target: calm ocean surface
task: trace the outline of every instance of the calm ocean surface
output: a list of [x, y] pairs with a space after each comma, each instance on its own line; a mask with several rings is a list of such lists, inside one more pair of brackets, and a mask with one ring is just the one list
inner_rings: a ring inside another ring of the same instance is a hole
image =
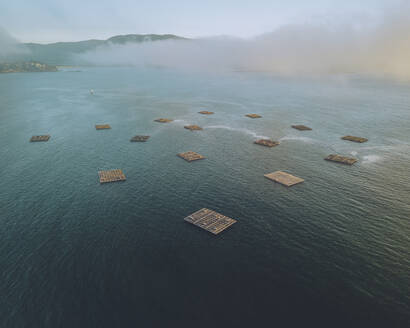
[[[0, 75], [0, 327], [259, 327], [406, 327], [410, 319], [410, 83], [349, 77], [318, 79], [282, 78], [253, 73], [215, 75], [154, 69], [106, 68], [67, 68], [57, 73], [19, 74]], [[217, 237], [185, 222], [183, 218], [205, 206], [239, 221]], [[287, 188], [266, 179], [262, 175], [281, 169], [305, 179], [303, 184]], [[127, 178], [126, 182], [100, 185], [97, 171], [122, 168]], [[351, 167], [322, 160], [331, 153], [357, 157], [360, 161]], [[189, 163], [175, 155], [189, 150], [205, 155], [207, 160]], [[271, 149], [252, 144], [257, 137], [267, 137], [282, 141], [279, 146]], [[370, 141], [361, 145], [339, 139], [348, 134], [367, 137]], [[50, 133], [50, 142], [29, 143], [30, 136]], [[128, 139], [137, 134], [152, 136], [147, 143], [131, 143]], [[306, 124], [314, 129], [303, 133], [289, 127], [293, 124]], [[187, 124], [199, 124], [204, 131], [190, 132], [182, 127]], [[94, 124], [110, 123], [112, 130], [95, 131]], [[171, 124], [160, 124], [152, 121], [160, 117], [175, 119]], [[252, 120], [243, 116], [249, 113], [260, 113], [264, 118]], [[215, 111], [211, 116], [196, 114], [201, 110]]]

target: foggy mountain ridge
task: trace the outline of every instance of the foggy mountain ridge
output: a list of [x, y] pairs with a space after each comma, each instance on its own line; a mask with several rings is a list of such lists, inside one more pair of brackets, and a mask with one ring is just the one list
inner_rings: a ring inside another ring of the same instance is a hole
[[[5, 31], [0, 29], [0, 61], [13, 52], [13, 56], [8, 56], [14, 61], [34, 61], [54, 65], [165, 67], [194, 71], [219, 72], [241, 70], [267, 72], [284, 75], [311, 75], [315, 76], [341, 74], [356, 74], [386, 76], [406, 80], [410, 78], [410, 4], [403, 2], [400, 6], [387, 9], [377, 22], [363, 19], [359, 22], [342, 21], [324, 22], [301, 22], [283, 25], [271, 32], [249, 38], [229, 37], [225, 36], [188, 39], [170, 34], [159, 35], [155, 34], [138, 35], [134, 34], [114, 36], [106, 40], [91, 40], [75, 42], [60, 42], [48, 44], [24, 43], [19, 44]], [[21, 51], [16, 53], [18, 47]]]
[[156, 34], [128, 34], [126, 35], [117, 35], [104, 40], [95, 39], [73, 42], [59, 42], [46, 44], [30, 43], [14, 43], [15, 50], [7, 56], [4, 56], [3, 61], [23, 62], [28, 61], [40, 62], [52, 65], [68, 65], [75, 64], [72, 59], [74, 55], [76, 55], [96, 50], [97, 48], [102, 50], [106, 47], [118, 45], [125, 45], [168, 40], [188, 40], [182, 37], [171, 34], [166, 34], [162, 35]]
[[76, 55], [75, 58], [78, 63], [84, 65], [110, 66], [123, 65], [133, 66], [166, 67], [194, 71], [216, 72], [241, 70], [266, 72], [283, 75], [312, 76], [354, 74], [387, 77], [410, 80], [410, 3], [404, 3], [399, 6], [386, 10], [377, 22], [362, 19], [360, 23], [346, 21], [299, 23], [284, 25], [273, 31], [250, 38], [216, 37], [190, 39], [190, 42], [180, 42], [170, 39], [159, 42], [153, 42], [113, 45]]

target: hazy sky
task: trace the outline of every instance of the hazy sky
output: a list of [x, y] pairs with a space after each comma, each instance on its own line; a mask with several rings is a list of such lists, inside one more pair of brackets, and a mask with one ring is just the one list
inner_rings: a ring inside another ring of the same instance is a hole
[[207, 0], [203, 1], [187, 0], [100, 0], [96, 1], [76, 0], [0, 0], [0, 25], [16, 38], [25, 42], [46, 42], [80, 40], [92, 38], [106, 38], [117, 34], [140, 33], [170, 33], [190, 37], [228, 35], [247, 37], [271, 31], [279, 26], [290, 23], [309, 22], [313, 20], [323, 20], [328, 22], [334, 20], [360, 23], [363, 16], [368, 21], [379, 16], [387, 6], [391, 6], [403, 0], [245, 0]]

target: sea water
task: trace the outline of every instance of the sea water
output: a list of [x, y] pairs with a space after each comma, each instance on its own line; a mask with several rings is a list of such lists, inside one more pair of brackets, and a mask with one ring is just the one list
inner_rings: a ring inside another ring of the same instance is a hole
[[[27, 73], [0, 75], [0, 327], [175, 327], [196, 326], [253, 327], [320, 326], [333, 327], [405, 327], [410, 317], [410, 83], [353, 76], [317, 78], [280, 77], [248, 72], [217, 74], [150, 68], [82, 68], [64, 68], [56, 73]], [[185, 222], [183, 218], [205, 206], [239, 221], [217, 237]], [[265, 179], [263, 174], [283, 170], [306, 180], [303, 184], [288, 188]], [[125, 182], [99, 185], [98, 170], [122, 168], [127, 178]], [[358, 158], [356, 165], [346, 166], [323, 160], [332, 153]], [[206, 156], [205, 160], [188, 163], [175, 155], [185, 151], [194, 151]], [[252, 144], [258, 138], [270, 138], [282, 143], [277, 147], [267, 148]], [[369, 138], [368, 143], [358, 144], [339, 139], [346, 134]], [[50, 134], [52, 139], [43, 143], [29, 143], [30, 136]], [[132, 143], [128, 140], [136, 134], [151, 136], [147, 143]], [[305, 124], [314, 130], [303, 132], [290, 128], [294, 124]], [[182, 127], [188, 124], [198, 124], [204, 131], [188, 131]], [[111, 124], [111, 130], [96, 131], [94, 124]], [[162, 124], [152, 121], [160, 117], [172, 119], [172, 123]], [[250, 113], [260, 114], [263, 118], [253, 120], [244, 116]], [[214, 111], [214, 115], [199, 115], [200, 110]]]

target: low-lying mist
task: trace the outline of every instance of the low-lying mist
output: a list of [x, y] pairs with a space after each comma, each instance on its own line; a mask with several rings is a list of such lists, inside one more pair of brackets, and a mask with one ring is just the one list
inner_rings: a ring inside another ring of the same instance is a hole
[[410, 79], [410, 5], [403, 4], [400, 8], [387, 11], [377, 24], [360, 21], [356, 24], [338, 23], [327, 24], [323, 23], [314, 23], [284, 26], [275, 31], [249, 39], [223, 37], [186, 40], [147, 42], [139, 44], [114, 45], [102, 47], [90, 52], [76, 56], [75, 61], [79, 64], [153, 66], [178, 68], [192, 70], [220, 71], [243, 70], [271, 72], [281, 74], [299, 74], [316, 75], [352, 73], [386, 75], [406, 79]]
[[24, 47], [4, 29], [5, 28], [0, 27], [0, 62], [3, 61], [10, 60], [10, 57], [11, 59], [13, 55], [24, 53], [26, 51]]

